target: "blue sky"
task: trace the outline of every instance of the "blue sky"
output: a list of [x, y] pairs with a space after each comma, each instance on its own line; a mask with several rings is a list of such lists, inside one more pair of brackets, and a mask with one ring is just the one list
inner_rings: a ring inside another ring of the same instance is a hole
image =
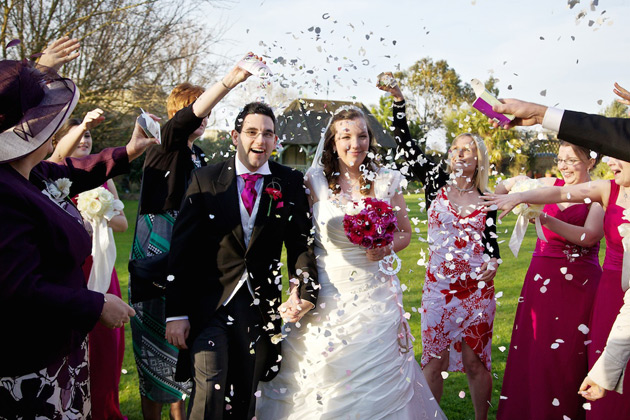
[[[630, 4], [621, 0], [601, 0], [591, 11], [591, 0], [582, 0], [570, 9], [566, 0], [475, 0], [411, 1], [333, 0], [304, 1], [259, 0], [226, 2], [224, 8], [208, 10], [208, 25], [225, 27], [223, 42], [211, 47], [213, 53], [234, 62], [247, 51], [265, 55], [269, 62], [282, 56], [287, 63], [270, 64], [272, 70], [284, 80], [276, 79], [270, 92], [284, 91], [290, 100], [299, 97], [360, 101], [369, 105], [377, 102], [381, 92], [373, 87], [376, 75], [382, 71], [408, 67], [421, 58], [445, 59], [466, 82], [475, 77], [484, 80], [491, 74], [499, 78], [500, 97], [514, 97], [580, 111], [597, 112], [613, 100], [613, 81], [630, 88]], [[221, 126], [233, 119], [233, 107], [252, 99], [271, 99], [253, 80], [232, 94], [215, 112], [216, 125]], [[579, 12], [586, 13], [576, 25]]]

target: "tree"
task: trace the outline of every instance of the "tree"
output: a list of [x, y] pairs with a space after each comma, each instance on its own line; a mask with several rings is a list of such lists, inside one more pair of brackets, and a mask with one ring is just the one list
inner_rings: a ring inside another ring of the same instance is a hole
[[[220, 5], [220, 0], [203, 0], [196, 2], [185, 0], [0, 0], [0, 9], [3, 18], [0, 30], [2, 57], [16, 59], [40, 52], [53, 40], [65, 35], [77, 38], [81, 41], [81, 56], [62, 68], [62, 73], [76, 83], [81, 93], [81, 98], [74, 115], [80, 118], [89, 110], [99, 107], [105, 110], [106, 121], [94, 130], [95, 150], [124, 143], [129, 136], [140, 107], [161, 116], [165, 116], [165, 99], [174, 85], [184, 81], [206, 85], [217, 66], [207, 53], [208, 47], [219, 39], [220, 29], [213, 32], [200, 22], [200, 5]], [[21, 39], [18, 48], [5, 48], [11, 39]], [[134, 169], [143, 163], [134, 161]]]
[[456, 110], [462, 103], [474, 101], [474, 94], [469, 84], [462, 82], [458, 74], [448, 64], [445, 60], [439, 60], [435, 62], [429, 57], [425, 57], [414, 64], [407, 70], [394, 75], [400, 82], [411, 109], [408, 109], [408, 113], [415, 113], [417, 118], [420, 131], [420, 137], [424, 137], [429, 131], [442, 126], [442, 117], [450, 111]]
[[611, 104], [606, 107], [601, 114], [607, 117], [612, 118], [628, 118], [628, 106], [616, 101], [612, 101]]

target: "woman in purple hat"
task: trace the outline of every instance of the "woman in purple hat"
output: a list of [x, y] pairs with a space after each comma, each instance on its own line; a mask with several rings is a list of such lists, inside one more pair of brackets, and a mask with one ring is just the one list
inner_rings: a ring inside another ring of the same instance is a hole
[[91, 240], [82, 223], [80, 214], [67, 197], [101, 185], [107, 178], [129, 171], [129, 162], [142, 154], [155, 139], [146, 139], [138, 125], [126, 147], [112, 148], [82, 159], [67, 158], [61, 165], [42, 161], [52, 151], [51, 138], [71, 113], [80, 97], [74, 82], [59, 76], [56, 72], [61, 65], [77, 55], [78, 41], [62, 38], [46, 50], [38, 68], [26, 61], [0, 61], [0, 232], [0, 319], [4, 320], [3, 331], [3, 344], [0, 348], [0, 418], [86, 418], [90, 412], [89, 378], [86, 354], [86, 334], [99, 322], [110, 328], [120, 327], [134, 315], [134, 310], [115, 295], [96, 292], [87, 289], [82, 266], [91, 249]]

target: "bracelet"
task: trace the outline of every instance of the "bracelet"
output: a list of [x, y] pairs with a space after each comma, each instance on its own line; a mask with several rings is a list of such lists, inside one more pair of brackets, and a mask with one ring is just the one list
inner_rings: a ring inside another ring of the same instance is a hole
[[222, 79], [221, 82], [221, 83], [225, 89], [229, 90], [228, 91], [232, 89], [233, 88], [228, 87]]

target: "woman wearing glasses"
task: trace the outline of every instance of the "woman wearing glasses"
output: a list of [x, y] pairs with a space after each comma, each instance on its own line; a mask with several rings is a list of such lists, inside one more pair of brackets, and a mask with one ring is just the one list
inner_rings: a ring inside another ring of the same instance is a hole
[[[538, 239], [518, 303], [498, 410], [497, 419], [530, 419], [559, 418], [584, 419], [583, 399], [575, 392], [588, 371], [587, 349], [591, 310], [601, 274], [598, 257], [599, 243], [604, 234], [603, 227], [604, 211], [599, 203], [587, 200], [581, 203], [569, 203], [547, 204], [540, 219], [547, 242]], [[575, 185], [591, 181], [589, 172], [597, 163], [590, 150], [561, 141], [556, 164], [563, 178], [544, 178], [539, 181], [546, 186]], [[519, 181], [528, 178], [520, 175], [497, 185], [496, 193], [505, 194]]]

